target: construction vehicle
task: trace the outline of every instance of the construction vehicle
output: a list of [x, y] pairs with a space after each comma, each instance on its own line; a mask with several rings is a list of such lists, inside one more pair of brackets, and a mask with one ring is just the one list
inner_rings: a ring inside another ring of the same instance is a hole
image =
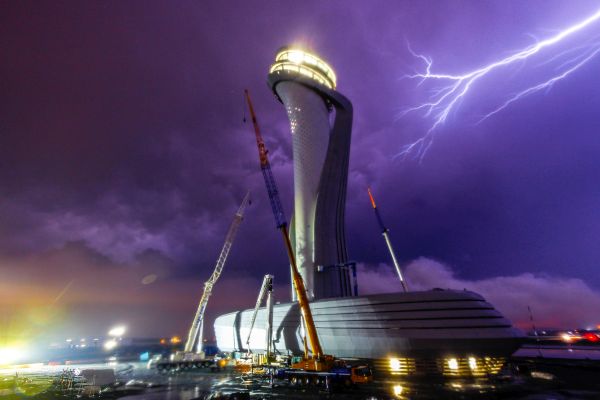
[[272, 353], [272, 336], [273, 314], [273, 300], [272, 296], [273, 286], [273, 276], [268, 274], [264, 276], [264, 277], [254, 310], [251, 321], [246, 343], [246, 347], [249, 353], [251, 353], [250, 343], [252, 332], [256, 319], [258, 311], [263, 300], [266, 298], [267, 324], [266, 328], [265, 347], [266, 350], [264, 355], [265, 360], [270, 360]]
[[404, 292], [408, 292], [408, 288], [397, 259], [389, 237], [389, 229], [386, 228], [384, 224], [376, 204], [370, 188], [367, 188], [372, 207], [373, 208], [380, 228], [390, 254]]
[[308, 385], [315, 386], [323, 386], [327, 389], [330, 389], [334, 386], [343, 386], [347, 387], [352, 385], [369, 383], [373, 380], [371, 368], [367, 365], [351, 366], [340, 360], [336, 360], [331, 368], [327, 371], [307, 371], [295, 368], [281, 369], [274, 370], [274, 379], [281, 379], [286, 380], [289, 384], [297, 386], [304, 386]]
[[[253, 366], [258, 365], [273, 365], [278, 361], [273, 352], [272, 330], [273, 320], [273, 299], [272, 295], [273, 289], [273, 276], [268, 274], [264, 277], [251, 319], [250, 325], [246, 341], [246, 354], [236, 361], [235, 369], [239, 372], [246, 373], [254, 375]], [[265, 307], [267, 314], [266, 319], [265, 349], [265, 353], [253, 353], [251, 346], [251, 338], [256, 319], [260, 306], [266, 297]]]
[[[260, 165], [266, 186], [277, 229], [280, 231], [286, 249], [290, 264], [293, 284], [307, 335], [310, 342], [312, 354], [308, 355], [308, 349], [305, 341], [304, 356], [300, 360], [291, 363], [291, 368], [277, 370], [284, 377], [292, 377], [297, 374], [314, 379], [319, 380], [319, 373], [329, 373], [341, 363], [331, 355], [324, 354], [318, 336], [311, 311], [304, 283], [297, 267], [295, 256], [289, 237], [287, 220], [280, 200], [276, 182], [273, 175], [268, 157], [268, 151], [263, 140], [248, 90], [244, 90], [254, 128], [259, 155]], [[349, 367], [350, 371], [356, 367]]]
[[205, 311], [213, 289], [222, 272], [239, 227], [243, 219], [245, 209], [249, 203], [249, 192], [247, 192], [233, 219], [225, 239], [223, 247], [217, 260], [215, 268], [209, 279], [204, 284], [204, 289], [195, 315], [190, 328], [184, 350], [172, 354], [168, 360], [158, 360], [155, 364], [158, 370], [180, 370], [184, 369], [208, 367], [215, 369], [221, 365], [213, 358], [207, 358], [202, 348], [203, 342], [203, 328]]

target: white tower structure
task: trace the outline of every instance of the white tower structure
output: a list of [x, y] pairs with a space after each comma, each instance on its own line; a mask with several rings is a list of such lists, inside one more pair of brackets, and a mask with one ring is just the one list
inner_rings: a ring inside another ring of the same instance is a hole
[[[342, 297], [353, 295], [345, 240], [344, 215], [352, 120], [352, 105], [345, 97], [335, 91], [336, 77], [331, 67], [319, 57], [297, 48], [283, 48], [276, 55], [275, 63], [271, 66], [268, 80], [273, 91], [285, 106], [290, 123], [293, 147], [294, 167], [294, 213], [290, 231], [299, 270], [304, 280], [309, 298]], [[334, 119], [330, 118], [333, 110]]]

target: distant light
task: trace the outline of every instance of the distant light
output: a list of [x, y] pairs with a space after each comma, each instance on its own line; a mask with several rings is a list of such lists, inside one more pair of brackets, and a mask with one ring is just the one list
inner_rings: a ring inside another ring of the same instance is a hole
[[119, 337], [123, 336], [126, 331], [126, 327], [121, 325], [122, 326], [116, 326], [110, 329], [108, 333], [109, 336], [118, 337]]
[[392, 372], [399, 372], [401, 369], [401, 361], [397, 358], [390, 358], [389, 360], [390, 364], [390, 368]]
[[107, 341], [106, 341], [103, 346], [105, 350], [109, 350], [108, 351], [112, 350], [117, 347], [118, 343], [115, 339], [111, 339]]
[[448, 367], [452, 370], [458, 370], [458, 362], [456, 358], [451, 358], [447, 360], [448, 364]]
[[469, 357], [468, 361], [471, 370], [476, 370], [477, 368], [477, 362], [476, 358], [472, 357]]
[[170, 340], [170, 341], [172, 344], [176, 344], [181, 343], [181, 338], [177, 336], [173, 336]]
[[572, 336], [567, 333], [565, 333], [561, 335], [562, 340], [566, 342], [569, 342], [573, 340]]
[[591, 342], [595, 342], [593, 343], [600, 341], [600, 337], [596, 334], [591, 332], [588, 332], [583, 335], [583, 336], [585, 339]]
[[160, 344], [166, 344], [167, 342], [167, 340], [163, 338], [160, 339]]
[[403, 387], [400, 385], [395, 385], [393, 388], [394, 394], [395, 396], [399, 396], [402, 395], [403, 391]]
[[73, 339], [70, 338], [66, 339], [67, 344], [68, 343], [71, 343], [73, 341], [71, 340]]
[[23, 357], [22, 350], [15, 347], [5, 347], [0, 349], [0, 365], [9, 365], [17, 361]]
[[87, 340], [85, 338], [81, 338], [80, 341], [80, 342], [84, 342]]

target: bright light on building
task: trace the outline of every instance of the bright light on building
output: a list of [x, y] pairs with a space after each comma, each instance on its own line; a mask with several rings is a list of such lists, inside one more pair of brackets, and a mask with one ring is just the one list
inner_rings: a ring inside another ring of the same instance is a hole
[[395, 358], [390, 358], [389, 363], [390, 361], [390, 368], [392, 372], [399, 372], [401, 369], [401, 362], [399, 359]]
[[117, 347], [118, 343], [115, 339], [111, 339], [107, 341], [106, 341], [103, 346], [105, 350], [107, 350], [109, 351]]
[[454, 370], [458, 370], [458, 360], [455, 358], [451, 358], [447, 361], [449, 369]]
[[126, 327], [121, 325], [122, 326], [116, 326], [110, 329], [108, 333], [109, 336], [115, 337], [119, 337], [123, 336], [126, 331]]
[[471, 370], [476, 370], [477, 368], [477, 362], [476, 358], [472, 357], [469, 357], [468, 361], [470, 366]]
[[337, 78], [333, 70], [325, 61], [313, 54], [301, 49], [296, 49], [285, 48], [276, 55], [275, 62], [271, 67], [269, 72], [271, 73], [279, 71], [284, 72], [290, 72], [296, 74], [302, 75], [319, 83], [331, 89], [335, 89]]
[[397, 396], [401, 396], [403, 392], [403, 386], [399, 385], [395, 385], [393, 388], [394, 395]]
[[293, 62], [296, 63], [301, 63], [303, 60], [303, 53], [302, 53], [298, 51], [290, 51], [288, 54], [288, 59]]

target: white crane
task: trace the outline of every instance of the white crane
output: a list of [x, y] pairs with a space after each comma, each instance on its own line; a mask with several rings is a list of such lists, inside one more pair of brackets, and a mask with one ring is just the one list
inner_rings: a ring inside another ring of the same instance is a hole
[[399, 263], [397, 259], [389, 237], [389, 230], [385, 226], [381, 217], [370, 188], [368, 188], [368, 194], [377, 219], [390, 254], [404, 292], [409, 292], [408, 287], [405, 279], [403, 276]]
[[204, 290], [198, 306], [198, 308], [189, 331], [184, 350], [185, 354], [193, 353], [194, 345], [196, 343], [196, 354], [200, 354], [201, 359], [205, 357], [202, 351], [203, 335], [203, 327], [205, 310], [214, 286], [221, 274], [240, 224], [243, 219], [244, 211], [249, 202], [249, 193], [248, 191], [235, 215], [225, 239], [225, 242], [219, 256], [214, 270], [211, 276], [204, 284]]
[[267, 326], [266, 329], [266, 356], [268, 360], [272, 352], [272, 337], [273, 315], [273, 300], [272, 296], [273, 282], [273, 275], [266, 274], [264, 278], [254, 310], [251, 321], [248, 336], [246, 342], [246, 348], [250, 353], [250, 341], [253, 328], [257, 315], [259, 309], [263, 299], [266, 297]]

